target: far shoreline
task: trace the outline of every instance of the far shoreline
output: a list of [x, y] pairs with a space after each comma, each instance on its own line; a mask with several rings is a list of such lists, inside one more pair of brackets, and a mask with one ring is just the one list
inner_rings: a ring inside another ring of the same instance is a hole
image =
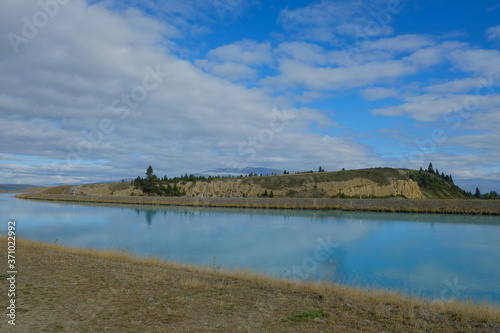
[[407, 199], [399, 198], [377, 199], [305, 198], [230, 198], [208, 197], [171, 197], [149, 196], [118, 196], [106, 195], [100, 196], [33, 193], [16, 194], [16, 198], [44, 201], [56, 201], [90, 203], [133, 204], [148, 205], [179, 206], [214, 207], [237, 208], [297, 209], [304, 210], [332, 210], [355, 211], [383, 212], [418, 213], [449, 214], [492, 215], [500, 215], [500, 200], [454, 199]]

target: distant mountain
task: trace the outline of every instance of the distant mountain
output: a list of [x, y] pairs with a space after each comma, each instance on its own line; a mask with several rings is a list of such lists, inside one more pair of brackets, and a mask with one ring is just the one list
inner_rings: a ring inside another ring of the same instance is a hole
[[243, 168], [220, 168], [204, 171], [198, 174], [194, 174], [197, 176], [216, 176], [218, 175], [223, 176], [227, 176], [231, 175], [232, 176], [247, 175], [251, 173], [257, 173], [258, 175], [262, 174], [263, 175], [282, 174], [284, 170], [276, 169], [261, 167], [247, 167]]
[[[114, 183], [129, 182], [134, 180], [136, 178], [129, 177], [128, 178], [124, 178], [117, 180], [105, 180], [94, 183], [95, 184], [110, 183]], [[86, 184], [90, 184], [88, 183], [82, 183], [80, 184], [82, 185]], [[77, 184], [71, 184], [73, 185], [81, 185]], [[58, 184], [61, 185], [65, 185], [63, 184]]]
[[41, 187], [39, 186], [28, 184], [0, 184], [0, 189], [6, 191], [16, 192], [20, 192], [25, 190], [29, 188], [37, 187]]

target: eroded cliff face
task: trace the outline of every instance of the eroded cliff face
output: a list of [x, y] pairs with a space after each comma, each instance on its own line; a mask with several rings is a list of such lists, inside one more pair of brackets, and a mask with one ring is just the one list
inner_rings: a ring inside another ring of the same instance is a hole
[[394, 196], [402, 196], [409, 199], [417, 199], [422, 198], [422, 194], [417, 183], [410, 179], [406, 180], [399, 180], [391, 179], [388, 185], [379, 185], [367, 179], [356, 179], [344, 182], [340, 182], [318, 183], [317, 187], [320, 189], [324, 189], [329, 196], [336, 195], [340, 193], [343, 193], [348, 196], [363, 196], [384, 197], [393, 195]]
[[[380, 185], [366, 178], [357, 178], [346, 181], [333, 181], [315, 182], [312, 177], [301, 185], [293, 186], [282, 186], [282, 188], [267, 188], [268, 194], [272, 190], [275, 197], [330, 197], [342, 194], [351, 197], [379, 197], [402, 196], [409, 199], [421, 199], [423, 195], [417, 183], [410, 179], [400, 180], [402, 179], [389, 178], [386, 185]], [[189, 182], [176, 184], [180, 189], [186, 191], [186, 196], [191, 197], [259, 197], [265, 192], [266, 188], [256, 183], [250, 178], [241, 178], [237, 179], [221, 179], [208, 182]], [[112, 183], [69, 186], [62, 186], [51, 189], [51, 193], [58, 189], [57, 194], [67, 194], [86, 195], [110, 195], [127, 196], [132, 194], [137, 195], [143, 195], [142, 191], [128, 183]], [[268, 176], [272, 177], [285, 177], [283, 176]]]
[[[354, 179], [348, 181], [308, 183], [301, 186], [273, 190], [274, 196], [279, 197], [295, 196], [296, 197], [328, 197], [335, 196], [342, 193], [348, 196], [378, 197], [397, 196], [402, 196], [409, 199], [419, 199], [423, 196], [417, 183], [410, 179], [402, 180], [390, 179], [388, 185], [380, 185], [368, 179]], [[194, 183], [190, 182], [180, 186], [185, 190], [187, 196], [222, 197], [257, 197], [262, 195], [266, 189], [258, 184], [254, 184], [243, 179], [227, 179], [223, 180], [217, 180], [210, 182], [198, 182]]]

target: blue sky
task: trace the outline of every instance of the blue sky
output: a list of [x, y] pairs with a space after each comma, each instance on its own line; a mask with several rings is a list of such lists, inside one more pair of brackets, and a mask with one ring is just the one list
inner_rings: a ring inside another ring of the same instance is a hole
[[467, 189], [500, 190], [500, 2], [390, 0], [378, 1], [247, 1], [243, 0], [113, 1], [56, 0], [24, 1], [6, 0], [0, 6], [0, 183], [24, 183], [43, 184], [93, 182], [139, 176], [151, 163], [157, 174], [170, 176], [224, 167], [259, 166], [299, 171], [319, 168], [334, 170], [383, 166], [413, 168], [426, 167], [430, 162], [441, 171], [452, 174], [457, 183]]

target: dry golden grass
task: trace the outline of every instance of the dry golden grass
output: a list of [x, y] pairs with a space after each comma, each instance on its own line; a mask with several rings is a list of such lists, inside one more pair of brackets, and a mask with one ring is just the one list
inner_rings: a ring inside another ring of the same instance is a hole
[[[500, 311], [496, 307], [466, 303], [452, 303], [432, 304], [394, 293], [371, 291], [325, 283], [300, 283], [269, 277], [246, 271], [227, 271], [212, 267], [191, 267], [145, 258], [137, 258], [125, 252], [84, 250], [22, 240], [17, 243], [17, 314], [16, 329], [20, 332], [163, 332], [167, 331], [186, 332], [339, 332], [500, 332]], [[5, 319], [0, 322], [0, 331], [6, 332], [9, 325]], [[1, 302], [6, 305], [7, 295], [2, 291]], [[6, 250], [6, 241], [3, 236], [0, 245]], [[0, 286], [7, 287], [7, 281], [0, 281]]]
[[65, 189], [69, 187], [69, 185], [61, 185], [59, 186], [58, 186], [47, 188], [41, 191], [40, 193], [49, 194], [61, 194], [63, 193]]

